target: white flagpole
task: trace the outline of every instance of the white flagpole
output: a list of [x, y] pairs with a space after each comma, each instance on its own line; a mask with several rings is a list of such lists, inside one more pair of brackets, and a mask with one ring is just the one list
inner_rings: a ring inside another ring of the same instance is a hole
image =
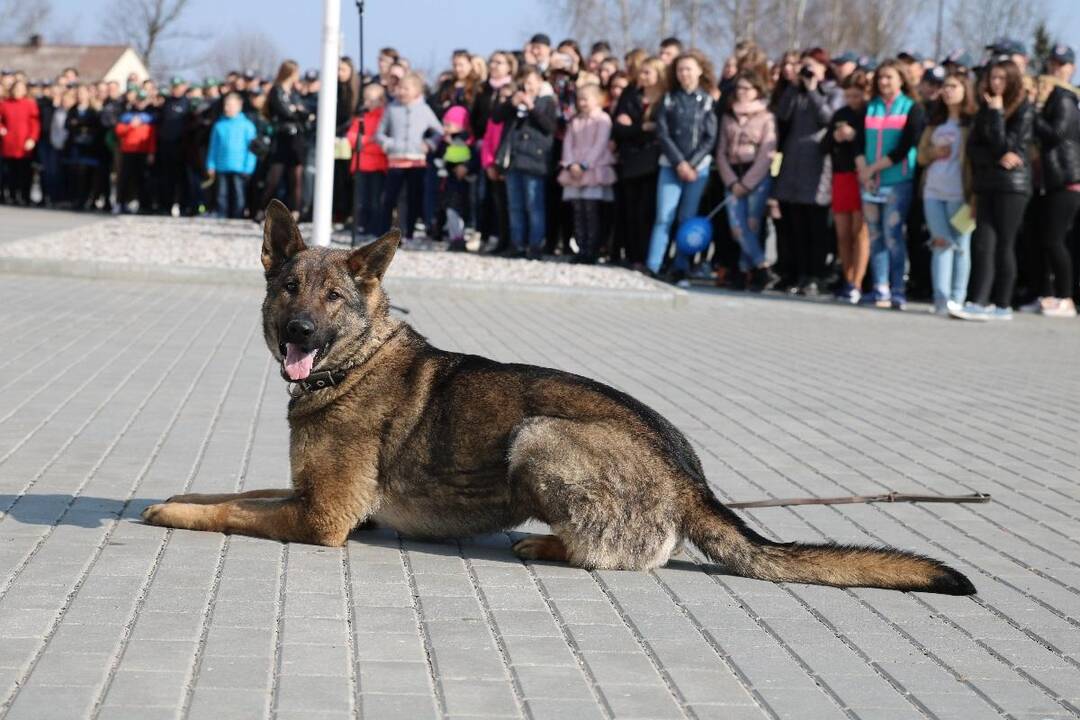
[[315, 244], [326, 247], [330, 244], [334, 166], [333, 152], [336, 129], [337, 78], [340, 52], [338, 47], [340, 31], [340, 0], [323, 0], [323, 12], [321, 86], [318, 100], [316, 138], [316, 170], [313, 218], [313, 236]]

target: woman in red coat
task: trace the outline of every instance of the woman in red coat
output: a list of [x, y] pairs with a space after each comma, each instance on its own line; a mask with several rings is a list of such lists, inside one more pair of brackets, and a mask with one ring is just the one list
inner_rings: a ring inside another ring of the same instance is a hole
[[0, 157], [3, 163], [4, 191], [11, 201], [29, 206], [32, 177], [31, 162], [34, 149], [40, 137], [39, 109], [37, 103], [27, 96], [27, 84], [23, 81], [18, 81], [13, 84], [10, 97], [0, 101]]

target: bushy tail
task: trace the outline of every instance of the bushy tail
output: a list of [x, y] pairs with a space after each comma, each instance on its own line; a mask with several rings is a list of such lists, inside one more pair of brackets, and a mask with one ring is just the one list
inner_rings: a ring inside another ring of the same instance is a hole
[[844, 587], [871, 587], [909, 591], [921, 591], [955, 595], [972, 595], [977, 591], [965, 575], [936, 560], [896, 549], [823, 544], [775, 543], [749, 529], [742, 520], [705, 490], [691, 501], [684, 520], [686, 535], [712, 560], [725, 566], [730, 572], [745, 577], [780, 582], [795, 582]]

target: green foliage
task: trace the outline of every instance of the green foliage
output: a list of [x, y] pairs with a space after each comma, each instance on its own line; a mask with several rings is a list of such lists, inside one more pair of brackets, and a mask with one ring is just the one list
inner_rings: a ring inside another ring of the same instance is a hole
[[1030, 64], [1040, 72], [1044, 69], [1054, 44], [1047, 27], [1045, 21], [1041, 20], [1035, 28], [1033, 38], [1033, 50]]

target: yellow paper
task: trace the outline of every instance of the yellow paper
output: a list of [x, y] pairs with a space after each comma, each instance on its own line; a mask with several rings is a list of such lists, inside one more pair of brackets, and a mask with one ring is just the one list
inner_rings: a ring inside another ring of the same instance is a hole
[[773, 177], [777, 177], [779, 173], [783, 158], [783, 154], [780, 152], [776, 152], [773, 156], [770, 168], [770, 175]]
[[950, 224], [959, 232], [963, 234], [971, 233], [975, 229], [976, 223], [974, 218], [971, 213], [971, 208], [969, 204], [965, 203], [950, 219]]

